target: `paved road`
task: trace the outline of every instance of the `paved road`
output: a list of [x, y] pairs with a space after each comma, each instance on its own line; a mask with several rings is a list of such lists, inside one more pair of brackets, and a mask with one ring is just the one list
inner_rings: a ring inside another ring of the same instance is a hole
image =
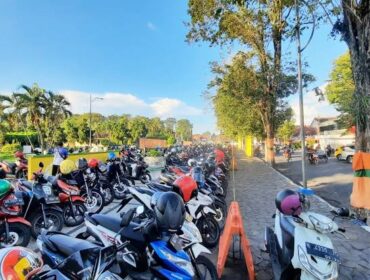
[[[349, 198], [352, 188], [353, 171], [352, 173], [351, 165], [344, 161], [339, 162], [334, 158], [330, 158], [328, 163], [324, 163], [322, 162], [317, 165], [310, 165], [307, 160], [306, 174], [309, 187], [315, 189], [315, 193], [323, 198], [331, 204], [337, 207], [349, 207]], [[302, 183], [301, 160], [300, 151], [298, 151], [293, 154], [291, 162], [287, 163], [285, 158], [282, 156], [276, 156], [276, 168], [285, 175], [295, 182], [300, 184]]]

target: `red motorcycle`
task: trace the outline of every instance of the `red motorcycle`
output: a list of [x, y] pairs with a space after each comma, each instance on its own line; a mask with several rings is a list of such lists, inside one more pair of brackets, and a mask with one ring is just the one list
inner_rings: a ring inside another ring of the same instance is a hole
[[44, 166], [42, 162], [39, 163], [40, 170], [36, 173], [34, 173], [34, 176], [39, 176], [43, 177], [45, 181], [51, 183], [52, 187], [52, 192], [54, 192], [54, 195], [58, 197], [60, 201], [60, 205], [63, 210], [64, 225], [68, 226], [76, 226], [82, 224], [84, 221], [84, 215], [87, 210], [85, 204], [85, 200], [82, 196], [79, 188], [68, 183], [68, 180], [62, 179], [58, 177], [50, 176], [46, 178], [42, 172]]
[[14, 191], [13, 187], [4, 197], [0, 199], [0, 247], [21, 246], [27, 246], [30, 240], [31, 234], [31, 223], [22, 217], [17, 216], [21, 214], [22, 206], [24, 204], [23, 199], [15, 197]]

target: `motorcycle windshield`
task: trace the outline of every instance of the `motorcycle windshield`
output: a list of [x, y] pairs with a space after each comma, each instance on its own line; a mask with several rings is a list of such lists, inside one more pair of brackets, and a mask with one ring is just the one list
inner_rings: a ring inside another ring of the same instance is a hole
[[109, 246], [111, 247], [99, 248], [100, 247], [91, 248], [79, 251], [75, 253], [70, 256], [57, 266], [57, 269], [60, 271], [70, 279], [75, 280], [88, 280], [93, 279], [101, 274], [115, 261], [115, 257], [116, 251], [113, 246]]

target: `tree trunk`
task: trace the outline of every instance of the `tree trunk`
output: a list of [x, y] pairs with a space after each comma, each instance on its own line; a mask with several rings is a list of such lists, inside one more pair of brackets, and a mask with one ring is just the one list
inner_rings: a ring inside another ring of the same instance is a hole
[[265, 161], [271, 165], [273, 166], [275, 163], [274, 141], [274, 131], [272, 126], [270, 122], [266, 122], [265, 129], [266, 134], [265, 147]]
[[365, 6], [370, 4], [363, 4], [363, 9], [358, 10], [351, 7], [351, 1], [342, 0], [342, 2], [344, 13], [344, 30], [342, 30], [344, 38], [347, 43], [349, 48], [355, 84], [354, 105], [356, 120], [356, 150], [361, 151], [370, 151], [369, 134], [370, 130], [369, 123], [370, 74], [370, 8]]

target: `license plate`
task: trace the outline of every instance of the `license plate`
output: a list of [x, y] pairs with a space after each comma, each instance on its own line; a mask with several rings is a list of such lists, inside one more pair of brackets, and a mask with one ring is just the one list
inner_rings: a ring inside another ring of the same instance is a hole
[[45, 199], [46, 203], [49, 204], [59, 203], [60, 201], [59, 197], [53, 196], [47, 196]]
[[170, 241], [171, 245], [178, 251], [182, 250], [183, 248], [183, 244], [181, 238], [176, 234], [175, 234], [171, 237]]
[[333, 249], [329, 248], [319, 245], [307, 242], [306, 243], [306, 249], [308, 254], [324, 259], [340, 263], [340, 259], [339, 256]]
[[4, 202], [4, 206], [7, 207], [13, 206], [18, 205], [16, 206], [24, 205], [24, 202], [22, 198], [16, 198], [14, 199], [5, 200]]
[[52, 191], [50, 186], [44, 186], [42, 187], [45, 194], [49, 196], [52, 194]]

